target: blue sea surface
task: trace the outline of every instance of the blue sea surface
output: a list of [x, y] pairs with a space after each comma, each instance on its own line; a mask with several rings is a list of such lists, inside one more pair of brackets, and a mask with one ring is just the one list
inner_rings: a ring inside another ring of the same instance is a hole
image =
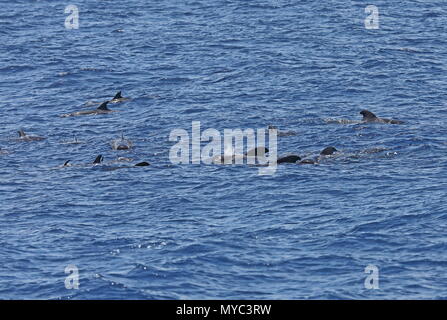
[[[447, 138], [447, 2], [443, 0], [407, 1], [327, 1], [283, 0], [109, 1], [75, 0], [71, 1], [3, 1], [0, 21], [0, 299], [447, 299]], [[257, 166], [239, 165], [172, 164], [169, 158], [171, 130], [179, 128], [191, 131], [192, 121], [200, 121], [202, 129], [266, 128], [270, 124], [298, 135], [278, 138], [278, 154], [311, 157], [327, 146], [335, 146], [341, 154], [317, 165], [280, 164], [274, 175], [259, 175]], [[95, 103], [111, 99], [118, 90], [131, 100], [109, 106], [113, 114], [60, 118], [61, 114], [97, 108]], [[382, 117], [403, 120], [404, 125], [345, 123], [340, 119], [361, 120], [360, 110], [367, 109]], [[374, 3], [379, 9], [379, 29], [365, 29], [366, 6]], [[79, 7], [79, 29], [67, 29], [65, 7], [71, 4]], [[67, 289], [65, 268], [71, 264], [79, 269], [79, 289]], [[132, 151], [113, 151], [109, 143], [123, 134], [135, 144]], [[377, 266], [379, 289], [368, 289], [366, 266]], [[46, 137], [43, 141], [19, 142], [17, 132], [21, 128], [30, 135]], [[88, 165], [101, 153], [108, 165]], [[140, 160], [152, 163], [150, 167], [130, 167]], [[120, 157], [133, 158], [130, 162], [109, 163]], [[73, 167], [60, 168], [69, 159]], [[129, 168], [110, 170], [115, 165]], [[84, 143], [72, 144], [74, 137]]]

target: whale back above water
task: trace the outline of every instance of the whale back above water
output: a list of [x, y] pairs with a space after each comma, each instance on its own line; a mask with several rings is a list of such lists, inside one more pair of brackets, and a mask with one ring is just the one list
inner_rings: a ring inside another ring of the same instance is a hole
[[303, 159], [305, 160], [300, 161], [300, 164], [319, 164], [321, 160], [323, 160], [328, 156], [332, 155], [336, 152], [338, 152], [338, 151], [335, 147], [331, 146], [328, 146], [321, 151], [319, 155], [313, 158]]
[[101, 104], [97, 109], [91, 110], [80, 111], [71, 113], [65, 114], [60, 115], [60, 117], [68, 117], [75, 116], [88, 115], [107, 114], [116, 111], [110, 110], [107, 106], [107, 104], [111, 101], [106, 101], [102, 103]]
[[140, 166], [148, 166], [151, 164], [145, 161], [144, 161], [136, 164], [134, 165], [139, 167]]
[[23, 129], [18, 130], [18, 132], [19, 137], [18, 140], [19, 141], [40, 141], [45, 139], [44, 137], [34, 136], [30, 136], [25, 133]]
[[290, 155], [288, 156], [282, 157], [277, 160], [277, 164], [286, 163], [295, 163], [300, 160], [302, 158], [297, 155]]
[[364, 109], [365, 110], [360, 111], [360, 113], [363, 117], [362, 121], [365, 122], [388, 123], [391, 124], [403, 124], [403, 121], [390, 119], [382, 118], [377, 117], [376, 115], [368, 110]]
[[287, 130], [289, 131], [283, 131], [279, 130], [277, 126], [271, 125], [270, 124], [267, 128], [267, 130], [276, 130], [277, 132], [277, 136], [280, 137], [289, 136], [293, 136], [297, 134], [295, 131]]
[[256, 159], [259, 157], [265, 157], [265, 154], [269, 152], [269, 149], [265, 147], [257, 147], [252, 149], [251, 149], [243, 154], [235, 154], [233, 149], [229, 150], [222, 155], [217, 155], [211, 158], [211, 162], [215, 164], [230, 164], [234, 162], [241, 161], [243, 161], [249, 158], [251, 159], [255, 158]]
[[332, 155], [334, 153], [338, 151], [335, 147], [330, 146], [328, 147], [327, 147], [320, 152], [320, 155], [325, 155], [323, 156]]

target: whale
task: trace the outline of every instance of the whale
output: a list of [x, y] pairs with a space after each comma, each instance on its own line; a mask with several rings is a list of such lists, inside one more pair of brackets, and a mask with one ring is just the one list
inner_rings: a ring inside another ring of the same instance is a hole
[[108, 166], [104, 167], [104, 170], [107, 171], [112, 171], [120, 169], [132, 168], [139, 167], [143, 167], [150, 166], [150, 163], [145, 161], [141, 162], [140, 162], [134, 165], [120, 166]]
[[277, 159], [277, 164], [288, 163], [295, 163], [300, 160], [301, 160], [301, 157], [297, 155], [290, 155], [282, 157], [281, 157]]
[[324, 121], [328, 123], [350, 124], [374, 123], [395, 124], [404, 124], [404, 122], [399, 120], [390, 119], [377, 117], [375, 114], [368, 110], [365, 109], [360, 111], [360, 113], [363, 117], [362, 120], [337, 119], [325, 119]]
[[382, 118], [377, 117], [375, 114], [367, 110], [364, 110], [360, 111], [360, 113], [363, 117], [362, 121], [368, 123], [374, 122], [375, 123], [382, 123], [397, 124], [401, 124], [405, 123], [403, 121], [390, 119]]
[[129, 140], [124, 138], [123, 133], [120, 138], [113, 140], [112, 139], [111, 146], [113, 150], [130, 150], [133, 146], [132, 142]]
[[244, 154], [245, 157], [252, 157], [257, 156], [255, 157], [261, 156], [261, 157], [265, 156], [265, 154], [269, 152], [269, 149], [265, 147], [257, 147], [250, 150], [245, 153]]
[[70, 167], [71, 166], [70, 161], [71, 160], [67, 160], [63, 165], [62, 167]]
[[269, 149], [265, 147], [258, 147], [251, 149], [243, 154], [226, 154], [214, 156], [212, 159], [212, 163], [217, 164], [230, 164], [234, 163], [238, 160], [242, 161], [248, 158], [259, 157], [264, 157], [267, 152], [268, 154], [269, 150]]
[[332, 155], [338, 151], [335, 147], [331, 146], [324, 148], [320, 153], [318, 157], [311, 159], [305, 159], [299, 162], [299, 164], [317, 164], [326, 157]]
[[102, 155], [98, 155], [93, 162], [94, 165], [99, 164], [101, 164], [103, 160], [103, 156]]
[[0, 155], [5, 155], [10, 153], [6, 150], [4, 149], [3, 149], [0, 147]]
[[71, 162], [71, 160], [66, 160], [63, 165], [58, 166], [58, 168], [60, 168], [75, 167], [73, 166], [80, 167], [91, 166], [91, 164], [96, 165], [101, 164], [103, 160], [103, 156], [102, 155], [98, 155], [92, 163], [85, 165], [87, 164], [81, 164], [73, 165]]
[[76, 116], [89, 115], [106, 114], [117, 111], [111, 110], [107, 107], [107, 105], [109, 102], [110, 101], [106, 101], [102, 103], [97, 109], [91, 110], [80, 111], [71, 113], [65, 114], [60, 115], [60, 117], [67, 117]]
[[[92, 163], [85, 165], [79, 164], [81, 165], [72, 165], [70, 160], [65, 161], [63, 165], [59, 166], [59, 168], [65, 168], [74, 166], [81, 167], [89, 166], [94, 165], [92, 166], [102, 165], [104, 162], [104, 158], [102, 155], [98, 155], [94, 160]], [[106, 170], [113, 170], [117, 169], [126, 168], [141, 167], [150, 166], [150, 163], [146, 161], [142, 161], [137, 163], [133, 165], [121, 166], [115, 166], [105, 165], [100, 167], [103, 167], [105, 171]], [[118, 158], [118, 161], [123, 161], [123, 159]], [[133, 159], [125, 159], [127, 162], [127, 160], [131, 161]], [[114, 163], [117, 161], [113, 161], [109, 163]]]
[[277, 164], [289, 163], [308, 164], [316, 164], [320, 162], [324, 157], [332, 155], [336, 152], [339, 151], [334, 147], [330, 146], [325, 148], [320, 152], [319, 156], [312, 159], [303, 159], [299, 156], [294, 154], [278, 158], [277, 160]]
[[26, 134], [23, 129], [21, 129], [18, 131], [19, 139], [18, 137], [17, 141], [23, 141], [27, 142], [32, 141], [40, 141], [45, 139], [44, 137], [36, 136], [31, 136]]
[[75, 137], [74, 135], [73, 140], [69, 141], [63, 141], [59, 142], [62, 144], [67, 144], [74, 145], [81, 144], [85, 143], [85, 142], [78, 140], [76, 136]]
[[149, 166], [150, 164], [149, 162], [143, 161], [144, 162], [140, 162], [134, 165], [135, 166], [139, 167], [144, 166]]
[[[131, 166], [107, 166], [106, 165], [105, 170], [112, 170], [124, 168], [141, 167], [148, 166], [151, 164], [148, 162], [144, 161], [142, 162], [136, 163], [135, 165]], [[103, 163], [104, 158], [102, 155], [98, 155], [95, 159], [93, 163], [94, 165], [98, 165], [102, 163]]]
[[328, 147], [327, 147], [320, 152], [320, 155], [325, 156], [331, 155], [338, 151], [335, 147], [331, 146], [330, 146]]
[[123, 102], [131, 99], [124, 97], [123, 98], [121, 91], [118, 91], [115, 95], [111, 101], [110, 99], [110, 103], [118, 103]]
[[270, 130], [277, 130], [277, 135], [278, 137], [293, 136], [298, 134], [294, 131], [288, 130], [290, 131], [282, 131], [278, 129], [279, 128], [273, 125], [269, 125], [267, 129]]

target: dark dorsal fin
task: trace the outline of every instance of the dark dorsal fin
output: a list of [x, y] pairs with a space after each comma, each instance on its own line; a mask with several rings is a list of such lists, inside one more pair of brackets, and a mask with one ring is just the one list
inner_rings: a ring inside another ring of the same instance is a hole
[[94, 164], [100, 164], [102, 161], [103, 157], [102, 155], [98, 155], [95, 159], [93, 163]]
[[363, 110], [359, 113], [363, 115], [363, 119], [373, 119], [378, 117], [373, 113], [367, 110]]
[[106, 111], [111, 110], [107, 108], [107, 103], [108, 105], [109, 101], [106, 101], [104, 102], [96, 109], [101, 110], [108, 110]]
[[144, 161], [145, 162], [141, 162], [134, 165], [136, 166], [149, 166], [150, 164], [149, 163]]
[[21, 129], [18, 131], [19, 137], [25, 137], [26, 135], [24, 131], [22, 130], [24, 129]]
[[114, 97], [113, 99], [122, 99], [123, 98], [121, 94], [121, 91], [118, 91]]
[[70, 161], [71, 160], [67, 160], [64, 164], [63, 166], [65, 166], [63, 167], [67, 166]]

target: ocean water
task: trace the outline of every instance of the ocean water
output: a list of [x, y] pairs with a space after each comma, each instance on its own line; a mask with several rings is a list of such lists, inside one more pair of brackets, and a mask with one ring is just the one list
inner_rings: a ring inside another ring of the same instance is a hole
[[[175, 1], [58, 1], [42, 0], [3, 2], [0, 14], [0, 295], [1, 299], [443, 299], [447, 298], [447, 239], [446, 235], [447, 145], [447, 1], [435, 0], [398, 2], [257, 0]], [[260, 176], [256, 167], [241, 165], [235, 166], [171, 164], [169, 133], [179, 127], [191, 132], [192, 121], [200, 121], [202, 129], [265, 128], [271, 124], [298, 134], [278, 139], [278, 153], [310, 157], [327, 146], [335, 146], [341, 153], [316, 165], [279, 165], [275, 174]], [[117, 112], [104, 115], [61, 118], [60, 114], [92, 109], [97, 103], [111, 98], [119, 90], [132, 99], [109, 107]], [[368, 109], [380, 116], [404, 121], [404, 125], [345, 123], [339, 119], [361, 120], [361, 109]], [[379, 29], [365, 29], [366, 6], [374, 3], [379, 10]], [[79, 8], [79, 29], [67, 29], [65, 7], [73, 4]], [[132, 151], [113, 151], [109, 143], [123, 134], [135, 144]], [[67, 265], [78, 268], [79, 288], [66, 289]], [[18, 142], [16, 132], [22, 127], [28, 134], [46, 137], [43, 141]], [[124, 156], [133, 161], [99, 166], [88, 165], [100, 153], [108, 163]], [[368, 289], [367, 265], [376, 267], [375, 289]], [[151, 167], [109, 169], [113, 166], [129, 166], [141, 161], [151, 162]], [[73, 167], [59, 167], [68, 159]], [[70, 144], [75, 138], [83, 143]]]

